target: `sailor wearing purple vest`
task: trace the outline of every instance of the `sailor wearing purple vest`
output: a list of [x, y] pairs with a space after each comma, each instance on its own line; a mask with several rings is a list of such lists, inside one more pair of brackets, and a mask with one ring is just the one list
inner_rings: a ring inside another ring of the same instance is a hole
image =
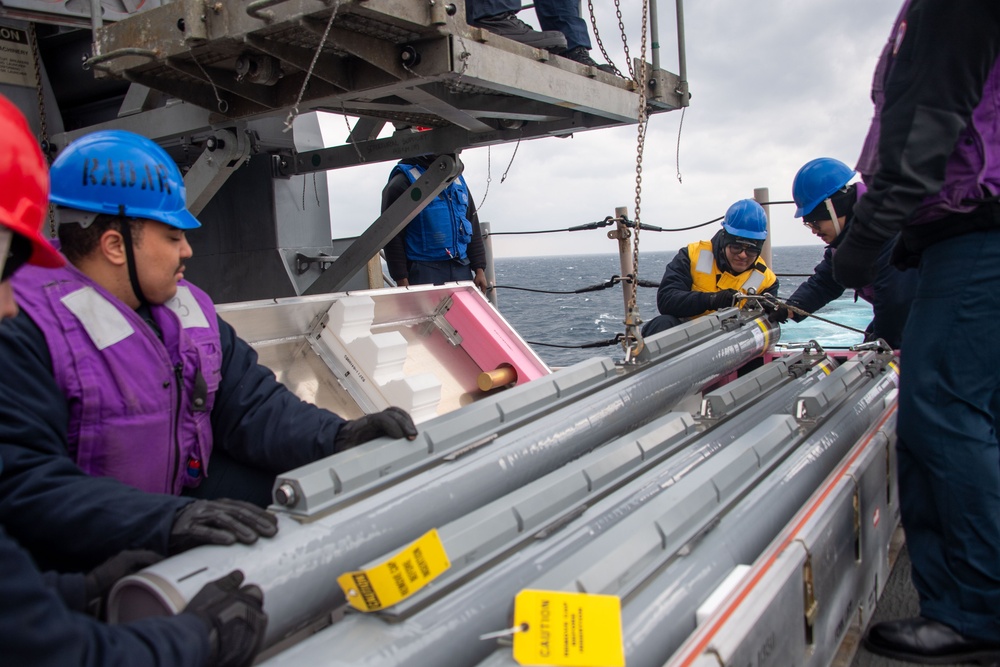
[[904, 4], [875, 73], [875, 118], [859, 164], [870, 190], [854, 206], [855, 220], [833, 259], [836, 279], [849, 288], [869, 284], [881, 244], [902, 229], [893, 254], [898, 266], [918, 266], [918, 285], [904, 334], [897, 427], [897, 457], [900, 512], [920, 605], [920, 616], [873, 625], [864, 643], [874, 653], [923, 664], [1000, 664], [1000, 444], [997, 427], [1000, 410], [1000, 365], [996, 361], [996, 329], [1000, 314], [1000, 3], [915, 0]]
[[[259, 648], [267, 623], [259, 587], [251, 585], [241, 586], [243, 575], [237, 571], [205, 585], [181, 614], [167, 618], [151, 618], [112, 627], [99, 621], [104, 603], [115, 581], [161, 559], [150, 551], [128, 551], [117, 555], [86, 573], [40, 573], [29, 554], [7, 535], [0, 520], [0, 653], [4, 664], [38, 667], [137, 665], [237, 667], [249, 663]], [[0, 321], [16, 316], [18, 309], [9, 279], [28, 266], [59, 268], [65, 261], [40, 233], [46, 217], [49, 182], [45, 160], [24, 117], [10, 101], [0, 95], [0, 309]], [[0, 458], [0, 476], [7, 474]], [[7, 359], [0, 357], [0, 367], [5, 367]]]
[[[166, 555], [203, 543], [249, 542], [276, 532], [274, 517], [248, 503], [231, 500], [196, 500], [176, 496], [201, 491], [235, 463], [258, 472], [256, 478], [240, 474], [224, 495], [267, 504], [272, 476], [382, 435], [414, 438], [417, 431], [406, 412], [394, 408], [350, 421], [298, 399], [257, 362], [256, 353], [218, 316], [209, 297], [183, 279], [184, 261], [193, 254], [183, 232], [200, 224], [186, 209], [182, 176], [170, 157], [152, 141], [129, 132], [105, 131], [85, 136], [66, 148], [52, 166], [52, 201], [58, 205], [60, 243], [69, 265], [57, 270], [25, 269], [13, 284], [23, 312], [0, 331], [0, 355], [14, 360], [0, 377], [0, 411], [22, 415], [21, 424], [0, 423], [0, 452], [6, 468], [0, 482], [0, 515], [8, 529], [47, 566], [97, 562], [121, 549], [143, 547]], [[35, 503], [43, 503], [47, 522], [38, 525], [31, 510]], [[215, 465], [221, 452], [228, 456], [226, 470]]]

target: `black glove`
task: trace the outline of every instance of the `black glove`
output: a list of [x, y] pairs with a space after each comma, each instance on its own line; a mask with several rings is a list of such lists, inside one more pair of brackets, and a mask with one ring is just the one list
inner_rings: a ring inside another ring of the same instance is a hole
[[769, 312], [767, 318], [770, 323], [786, 323], [790, 316], [790, 310], [781, 306], [773, 306]]
[[727, 289], [712, 294], [710, 298], [710, 308], [713, 310], [717, 310], [725, 308], [733, 307], [734, 301], [741, 294], [737, 290]]
[[380, 412], [363, 416], [357, 419], [345, 422], [340, 428], [334, 442], [335, 450], [340, 451], [349, 449], [380, 436], [387, 436], [391, 438], [400, 438], [405, 437], [413, 441], [417, 435], [417, 429], [408, 413], [400, 408], [393, 406]]
[[271, 537], [277, 533], [277, 518], [264, 510], [247, 502], [228, 499], [219, 500], [197, 500], [179, 510], [172, 526], [168, 546], [170, 553], [175, 554], [200, 545], [209, 544], [229, 545], [238, 541], [244, 544], [253, 544], [260, 536]]
[[206, 663], [218, 667], [242, 667], [250, 664], [260, 648], [263, 641], [268, 619], [266, 613], [262, 610], [263, 594], [257, 585], [240, 586], [244, 579], [243, 573], [237, 569], [225, 576], [205, 585], [188, 604], [183, 613], [191, 613], [208, 626], [211, 650], [210, 657]]
[[877, 272], [877, 261], [885, 240], [855, 221], [848, 229], [843, 239], [834, 252], [832, 264], [835, 280], [845, 288], [860, 289], [874, 282]]
[[96, 567], [84, 576], [84, 588], [87, 605], [87, 612], [96, 617], [102, 618], [107, 597], [115, 583], [122, 578], [160, 561], [163, 557], [153, 551], [139, 550], [133, 550], [119, 553]]

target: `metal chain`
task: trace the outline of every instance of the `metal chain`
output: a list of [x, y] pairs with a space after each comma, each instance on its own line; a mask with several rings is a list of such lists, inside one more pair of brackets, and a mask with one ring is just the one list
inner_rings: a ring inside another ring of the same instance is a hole
[[490, 186], [492, 180], [491, 173], [491, 146], [487, 145], [487, 175], [485, 192], [481, 201], [477, 208], [477, 212], [481, 211], [484, 205], [488, 195]]
[[468, 67], [468, 59], [472, 56], [468, 50], [463, 37], [462, 32], [468, 27], [458, 25], [458, 22], [454, 15], [448, 15], [448, 19], [452, 33], [457, 37], [462, 50], [459, 55], [459, 59], [463, 63], [457, 78], [450, 84], [457, 87], [461, 82], [464, 75]]
[[350, 124], [343, 99], [340, 104], [342, 116], [348, 131], [348, 138], [357, 155], [362, 163], [366, 162], [366, 159], [360, 150], [357, 144], [357, 140], [353, 133], [353, 129]]
[[210, 85], [216, 98], [218, 108], [221, 113], [226, 113], [228, 110], [228, 102], [221, 98], [217, 87], [205, 69], [195, 55], [194, 50], [190, 52], [191, 57]]
[[49, 157], [47, 123], [41, 72], [40, 53], [38, 47], [36, 29], [34, 23], [29, 23], [28, 26], [29, 37], [31, 44], [34, 66], [35, 85], [37, 94], [40, 130], [39, 139], [43, 153], [47, 160]]
[[521, 138], [519, 137], [515, 145], [515, 147], [509, 162], [506, 169], [501, 177], [501, 184], [505, 181], [512, 165], [518, 149], [520, 144]]
[[633, 262], [633, 288], [626, 308], [625, 321], [625, 333], [622, 344], [625, 352], [625, 363], [631, 362], [644, 348], [640, 327], [641, 321], [637, 305], [637, 291], [634, 286], [639, 284], [639, 245], [641, 225], [641, 196], [642, 162], [648, 115], [646, 106], [647, 102], [646, 61], [648, 17], [649, 0], [643, 0], [642, 31], [639, 72], [636, 80], [639, 97], [636, 166], [635, 202], [632, 264]]
[[[640, 50], [640, 66], [637, 86], [639, 97], [636, 166], [635, 204], [634, 219], [635, 225], [633, 239], [633, 263], [634, 279], [639, 280], [639, 246], [641, 223], [642, 162], [648, 117], [647, 109], [646, 62], [648, 15], [649, 0], [643, 0], [641, 51]], [[636, 310], [636, 291], [633, 290], [629, 305], [630, 312]]]
[[623, 74], [611, 59], [601, 39], [594, 10], [593, 0], [588, 0], [588, 5], [591, 25], [597, 45], [606, 62], [611, 65], [616, 75], [625, 78]]
[[[620, 0], [614, 0], [619, 27], [623, 44], [627, 67], [631, 78], [635, 79], [635, 73], [627, 42], [627, 37], [622, 17], [620, 5]], [[644, 17], [643, 21], [645, 22], [645, 3], [644, 6]], [[642, 37], [645, 41], [645, 32]]]
[[679, 183], [682, 184], [682, 178], [679, 161], [680, 157], [680, 146], [681, 134], [685, 115], [686, 107], [682, 107], [682, 111], [679, 125], [676, 146], [675, 164], [676, 166], [676, 177]]
[[[312, 174], [314, 193], [317, 205], [320, 206], [320, 201], [318, 192], [317, 173], [313, 172]], [[306, 206], [305, 204], [306, 198], [307, 181], [305, 175], [303, 175], [302, 202], [302, 210], [304, 213]]]
[[[43, 84], [41, 72], [41, 63], [40, 52], [38, 47], [35, 23], [31, 22], [28, 26], [28, 30], [34, 64], [35, 87], [37, 93], [39, 120], [39, 144], [44, 157], [47, 162], [51, 162], [51, 155], [47, 127]], [[49, 206], [48, 210], [49, 230], [50, 238], [55, 238], [57, 233], [54, 207]]]
[[336, 0], [332, 6], [332, 10], [323, 34], [318, 44], [295, 102], [286, 118], [284, 132], [291, 131], [294, 120], [299, 114], [299, 106], [323, 48], [329, 35], [332, 25], [340, 7], [342, 0]]

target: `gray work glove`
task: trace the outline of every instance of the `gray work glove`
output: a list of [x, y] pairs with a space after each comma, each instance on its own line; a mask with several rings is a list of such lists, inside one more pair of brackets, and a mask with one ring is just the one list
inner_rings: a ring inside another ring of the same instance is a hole
[[404, 437], [411, 440], [415, 439], [417, 435], [417, 429], [408, 413], [400, 408], [393, 406], [380, 412], [367, 415], [354, 420], [348, 421], [341, 425], [335, 440], [334, 445], [336, 451], [341, 451], [349, 449], [380, 436], [385, 436], [398, 439]]
[[88, 613], [98, 618], [103, 618], [104, 610], [107, 597], [115, 583], [122, 578], [160, 561], [163, 557], [154, 552], [145, 550], [133, 550], [122, 552], [110, 558], [84, 575], [84, 587], [87, 609]]
[[210, 657], [206, 664], [218, 667], [242, 667], [250, 665], [260, 648], [263, 641], [268, 619], [262, 608], [263, 594], [260, 588], [255, 585], [240, 586], [245, 578], [241, 571], [235, 570], [224, 577], [206, 584], [189, 603], [183, 613], [191, 613], [205, 623], [209, 631]]
[[196, 546], [207, 544], [230, 545], [238, 541], [244, 544], [253, 544], [259, 536], [270, 537], [277, 533], [277, 518], [263, 509], [246, 502], [228, 499], [218, 500], [197, 500], [180, 509], [177, 513], [171, 529], [168, 548], [171, 554], [180, 553]]
[[710, 309], [717, 310], [734, 306], [734, 300], [741, 294], [736, 290], [728, 289], [726, 290], [722, 290], [711, 295], [710, 302]]

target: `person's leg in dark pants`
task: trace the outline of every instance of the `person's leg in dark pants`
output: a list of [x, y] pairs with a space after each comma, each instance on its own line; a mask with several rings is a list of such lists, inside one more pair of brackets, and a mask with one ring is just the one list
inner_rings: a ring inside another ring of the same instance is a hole
[[641, 329], [641, 333], [644, 337], [653, 335], [677, 326], [683, 322], [680, 319], [671, 315], [658, 315], [643, 325]]
[[566, 38], [568, 51], [582, 46], [586, 50], [591, 50], [591, 43], [589, 37], [587, 23], [580, 15], [578, 2], [574, 0], [536, 0], [534, 4], [539, 23], [542, 30], [552, 30], [561, 32]]
[[968, 637], [1000, 642], [1000, 453], [995, 426], [1000, 370], [995, 351], [996, 327], [1000, 320], [1000, 231], [964, 235], [932, 245], [922, 256], [918, 287], [904, 335], [898, 422], [898, 465], [901, 514], [923, 616], [944, 623]]
[[467, 265], [462, 265], [456, 262], [448, 260], [435, 262], [409, 262], [408, 267], [408, 280], [411, 285], [422, 284], [441, 284], [472, 279], [471, 268]]

